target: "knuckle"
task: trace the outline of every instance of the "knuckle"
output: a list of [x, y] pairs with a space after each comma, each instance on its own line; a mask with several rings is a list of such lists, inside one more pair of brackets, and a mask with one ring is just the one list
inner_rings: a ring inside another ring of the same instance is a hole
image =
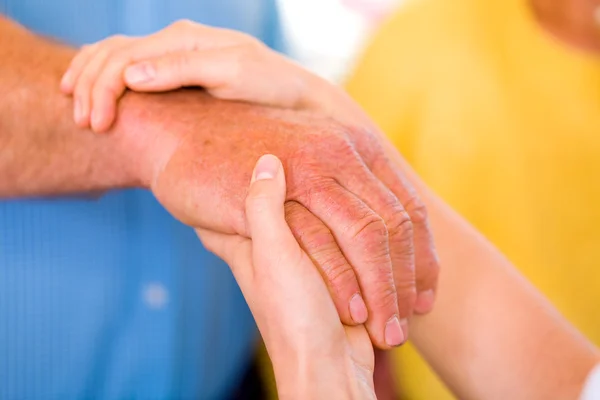
[[368, 210], [351, 225], [348, 230], [350, 237], [354, 240], [359, 241], [363, 241], [367, 240], [371, 242], [379, 243], [383, 242], [387, 243], [388, 237], [388, 230], [383, 219], [373, 212]]
[[195, 32], [199, 25], [199, 24], [189, 19], [180, 19], [175, 22], [170, 26], [171, 30], [172, 30], [179, 33], [190, 33]]
[[407, 211], [398, 203], [391, 206], [389, 217], [385, 219], [390, 238], [394, 238], [402, 240], [412, 238], [413, 234], [413, 223], [411, 218]]
[[261, 212], [269, 208], [271, 204], [272, 204], [274, 200], [274, 196], [272, 194], [261, 192], [250, 192], [246, 199], [246, 208], [254, 212]]
[[101, 99], [112, 100], [116, 99], [120, 94], [120, 91], [117, 82], [109, 82], [105, 85], [101, 85], [94, 88], [94, 96], [99, 100]]
[[[110, 62], [114, 69], [119, 69], [118, 72], [120, 73], [122, 68], [131, 61], [130, 52], [125, 48], [116, 50], [111, 54], [110, 58]], [[113, 73], [116, 74], [117, 70]]]
[[172, 68], [175, 71], [181, 72], [185, 70], [191, 61], [187, 52], [184, 53], [182, 53], [175, 56], [170, 59], [170, 64], [171, 64], [168, 69]]
[[415, 194], [411, 194], [409, 200], [405, 202], [404, 207], [410, 217], [411, 221], [415, 224], [422, 224], [428, 222], [428, 213], [427, 208], [423, 202], [420, 197]]
[[83, 53], [87, 53], [93, 50], [96, 45], [97, 44], [85, 44], [80, 47], [80, 52]]
[[397, 277], [395, 280], [395, 285], [399, 298], [404, 296], [408, 296], [412, 294], [416, 294], [416, 286], [415, 277], [413, 273], [409, 273], [401, 277]]
[[311, 257], [316, 261], [323, 274], [330, 283], [332, 290], [336, 295], [340, 296], [349, 290], [354, 293], [358, 290], [358, 285], [354, 271], [341, 254], [335, 254], [330, 256], [322, 262], [317, 261], [320, 257], [312, 253]]
[[110, 38], [110, 41], [114, 44], [120, 43], [127, 40], [128, 38], [128, 36], [120, 34], [116, 34], [118, 35], [115, 35]]
[[384, 309], [388, 310], [392, 309], [396, 309], [398, 302], [397, 292], [392, 284], [383, 285], [376, 290], [373, 294], [373, 298], [371, 299], [371, 303], [375, 308], [380, 309]]

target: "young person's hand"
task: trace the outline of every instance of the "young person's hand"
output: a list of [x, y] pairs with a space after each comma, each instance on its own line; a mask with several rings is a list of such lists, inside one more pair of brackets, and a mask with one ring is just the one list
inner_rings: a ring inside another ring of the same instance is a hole
[[179, 21], [156, 33], [145, 37], [114, 36], [83, 48], [73, 60], [61, 83], [62, 92], [73, 95], [75, 100], [74, 118], [79, 125], [100, 132], [108, 130], [116, 117], [116, 103], [126, 88], [144, 92], [161, 92], [188, 86], [204, 87], [212, 95], [220, 99], [245, 101], [286, 108], [305, 108], [305, 95], [321, 80], [279, 54], [269, 49], [253, 37], [237, 31], [210, 27], [188, 21]]
[[364, 325], [349, 327], [342, 324], [327, 288], [317, 269], [296, 241], [284, 218], [284, 205], [286, 189], [284, 170], [281, 163], [275, 156], [266, 155], [259, 160], [254, 171], [246, 203], [246, 214], [252, 240], [232, 235], [219, 234], [204, 230], [197, 231], [206, 247], [220, 256], [229, 264], [254, 316], [273, 363], [280, 399], [374, 399], [373, 378], [374, 361], [373, 348]]

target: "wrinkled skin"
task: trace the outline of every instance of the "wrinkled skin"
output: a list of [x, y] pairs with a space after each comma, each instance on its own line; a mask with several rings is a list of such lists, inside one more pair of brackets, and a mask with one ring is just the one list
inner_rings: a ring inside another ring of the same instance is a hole
[[[353, 324], [348, 305], [354, 295], [361, 292], [369, 312], [367, 327], [374, 344], [382, 348], [390, 348], [385, 339], [385, 324], [396, 315], [403, 321], [412, 314], [416, 296], [414, 263], [413, 226], [426, 224], [426, 215], [414, 193], [405, 185], [400, 173], [389, 166], [376, 136], [366, 131], [348, 128], [326, 118], [304, 113], [215, 100], [197, 90], [185, 90], [168, 94], [136, 96], [144, 106], [128, 106], [127, 97], [123, 102], [125, 111], [121, 117], [131, 129], [127, 133], [130, 148], [140, 155], [142, 176], [160, 201], [174, 216], [188, 225], [230, 234], [251, 237], [245, 222], [244, 201], [253, 166], [262, 154], [274, 154], [282, 160], [288, 182], [286, 216], [295, 236], [325, 277], [343, 322]], [[431, 245], [425, 263], [436, 263]], [[430, 246], [429, 232], [421, 245]], [[402, 203], [413, 209], [407, 213]]]

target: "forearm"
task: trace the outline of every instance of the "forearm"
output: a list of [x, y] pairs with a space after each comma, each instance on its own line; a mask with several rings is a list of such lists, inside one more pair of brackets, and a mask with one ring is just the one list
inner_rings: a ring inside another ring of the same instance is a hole
[[0, 147], [2, 151], [0, 158], [0, 198], [55, 195], [105, 190], [139, 185], [136, 168], [124, 144], [122, 135], [97, 136], [77, 128], [73, 121], [73, 101], [59, 92], [59, 82], [75, 50], [38, 37], [0, 15], [0, 98]]
[[443, 265], [436, 306], [432, 313], [423, 317], [415, 317], [411, 323], [412, 337], [419, 350], [444, 380], [463, 399], [520, 399], [577, 398], [588, 373], [599, 360], [597, 350], [563, 318], [555, 310], [515, 269], [512, 265], [479, 234], [415, 178], [415, 183], [428, 206], [438, 251]]

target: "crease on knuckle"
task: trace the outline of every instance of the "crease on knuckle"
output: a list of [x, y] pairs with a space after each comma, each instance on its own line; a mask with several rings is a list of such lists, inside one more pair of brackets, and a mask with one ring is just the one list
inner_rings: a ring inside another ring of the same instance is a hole
[[353, 241], [363, 242], [364, 241], [379, 243], [388, 241], [388, 230], [384, 221], [376, 214], [369, 210], [366, 210], [363, 215], [356, 220], [348, 229], [348, 233]]
[[340, 254], [338, 257], [333, 257], [328, 261], [318, 264], [324, 275], [329, 282], [332, 290], [337, 296], [343, 295], [350, 287], [353, 293], [357, 290], [355, 282], [356, 282], [355, 272]]
[[427, 208], [423, 202], [416, 194], [412, 194], [409, 200], [403, 205], [409, 216], [411, 221], [415, 224], [425, 224], [428, 220], [428, 213]]
[[401, 241], [412, 240], [413, 232], [413, 223], [411, 218], [407, 211], [399, 204], [394, 207], [388, 215], [390, 216], [384, 220], [386, 224], [390, 238], [395, 241]]
[[[322, 176], [316, 178], [314, 177], [306, 179], [302, 177], [300, 179], [292, 178], [288, 184], [288, 194], [291, 198], [298, 199], [306, 209], [311, 209], [315, 204], [315, 202], [319, 202], [328, 197], [327, 193], [333, 192], [338, 185], [336, 181], [333, 178]], [[311, 168], [309, 163], [308, 167], [304, 166], [303, 168]]]
[[188, 53], [180, 53], [169, 59], [170, 64], [167, 69], [172, 69], [178, 73], [178, 74], [182, 74], [187, 68], [187, 67], [190, 62], [190, 61]]

